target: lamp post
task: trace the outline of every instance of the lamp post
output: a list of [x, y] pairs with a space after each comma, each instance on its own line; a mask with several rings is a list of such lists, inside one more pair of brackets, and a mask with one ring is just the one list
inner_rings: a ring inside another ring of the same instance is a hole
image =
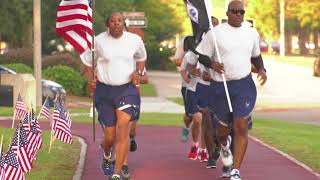
[[34, 37], [33, 42], [34, 62], [34, 74], [36, 82], [36, 106], [40, 107], [42, 103], [42, 95], [41, 76], [41, 66], [42, 68], [41, 61], [41, 14], [41, 0], [33, 0], [33, 31]]
[[285, 31], [285, 4], [284, 0], [280, 0], [280, 56], [285, 56], [285, 33], [284, 35]]

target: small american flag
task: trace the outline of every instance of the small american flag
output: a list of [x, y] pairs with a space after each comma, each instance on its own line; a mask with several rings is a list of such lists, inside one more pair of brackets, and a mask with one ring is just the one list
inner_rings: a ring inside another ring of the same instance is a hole
[[46, 99], [41, 109], [40, 115], [42, 115], [46, 117], [49, 121], [51, 124], [52, 119], [51, 121], [51, 117], [50, 104], [48, 99]]
[[60, 140], [63, 142], [71, 144], [72, 143], [71, 124], [71, 120], [69, 114], [63, 106], [60, 98], [58, 98], [55, 103], [55, 108], [53, 114], [53, 118], [54, 124], [53, 122], [53, 127], [55, 138]]
[[[32, 116], [30, 117], [34, 119], [31, 119], [31, 129], [28, 135], [29, 144], [28, 149], [29, 153], [30, 151], [31, 156], [30, 156], [32, 160], [36, 158], [36, 154], [39, 149], [41, 148], [42, 144], [42, 131], [39, 122], [35, 117], [34, 115]], [[32, 114], [34, 114], [33, 108], [32, 110]]]
[[56, 28], [56, 32], [72, 45], [77, 51], [81, 54], [86, 50], [91, 48], [92, 42], [92, 10], [90, 6], [92, 4], [91, 0], [62, 0], [62, 1], [57, 8]]
[[21, 123], [22, 123], [22, 127], [25, 131], [29, 132], [27, 131], [30, 131], [31, 126], [30, 125], [30, 120], [29, 113], [26, 113], [24, 118], [23, 119]]
[[15, 133], [12, 144], [11, 143], [11, 148], [16, 155], [20, 166], [23, 172], [28, 172], [31, 170], [32, 166], [32, 162], [29, 156], [29, 152], [27, 151], [27, 147], [29, 142], [27, 138], [27, 132], [22, 128], [18, 128]]
[[16, 119], [20, 120], [24, 118], [27, 113], [24, 103], [20, 94], [19, 94], [17, 99], [15, 107]]
[[1, 146], [0, 153], [0, 180], [5, 180], [5, 164], [3, 155], [2, 151], [2, 147]]
[[25, 176], [23, 171], [22, 170], [20, 166], [17, 158], [13, 150], [11, 148], [3, 158], [5, 169], [4, 168], [6, 179], [7, 180], [25, 180]]

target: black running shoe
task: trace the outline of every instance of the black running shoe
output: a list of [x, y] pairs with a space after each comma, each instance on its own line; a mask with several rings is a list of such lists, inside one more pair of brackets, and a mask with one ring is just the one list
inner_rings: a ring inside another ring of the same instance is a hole
[[216, 161], [211, 157], [210, 156], [207, 162], [206, 168], [209, 168], [207, 169], [212, 168], [216, 168]]
[[134, 138], [133, 138], [131, 139], [130, 140], [130, 151], [133, 152], [137, 150], [137, 144]]
[[130, 176], [131, 178], [129, 171], [128, 165], [123, 165], [122, 167], [121, 174], [121, 178], [124, 180], [130, 180]]

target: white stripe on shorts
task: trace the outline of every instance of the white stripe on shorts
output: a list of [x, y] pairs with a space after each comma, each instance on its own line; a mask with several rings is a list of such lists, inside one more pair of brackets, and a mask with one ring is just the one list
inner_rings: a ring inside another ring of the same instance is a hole
[[123, 110], [132, 106], [133, 105], [127, 104], [126, 105], [119, 107], [118, 110]]

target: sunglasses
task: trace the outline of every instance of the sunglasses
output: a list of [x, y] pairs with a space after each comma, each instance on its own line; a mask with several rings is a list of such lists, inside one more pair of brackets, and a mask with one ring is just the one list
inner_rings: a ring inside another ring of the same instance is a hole
[[236, 14], [241, 13], [239, 14], [243, 15], [245, 14], [245, 10], [241, 9], [228, 9], [228, 11], [234, 14]]

